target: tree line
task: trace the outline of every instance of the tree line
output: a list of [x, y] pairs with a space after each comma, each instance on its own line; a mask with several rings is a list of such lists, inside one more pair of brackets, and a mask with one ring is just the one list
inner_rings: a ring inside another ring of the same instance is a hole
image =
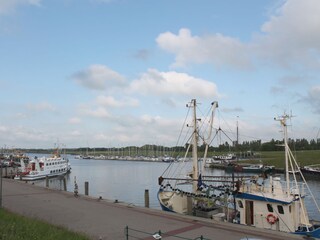
[[[230, 151], [231, 149], [234, 151], [242, 151], [240, 152], [247, 151], [283, 151], [283, 140], [279, 140], [271, 139], [271, 141], [267, 142], [263, 142], [261, 140], [247, 141], [241, 142], [243, 143], [236, 144], [236, 142], [233, 143], [232, 146], [227, 142], [224, 143], [215, 148], [213, 146], [213, 150], [225, 152], [223, 151]], [[311, 139], [309, 142], [306, 138], [298, 139], [293, 139], [289, 138], [288, 143], [289, 147], [293, 150], [299, 151], [304, 150], [320, 150], [320, 138], [315, 140], [316, 139]]]

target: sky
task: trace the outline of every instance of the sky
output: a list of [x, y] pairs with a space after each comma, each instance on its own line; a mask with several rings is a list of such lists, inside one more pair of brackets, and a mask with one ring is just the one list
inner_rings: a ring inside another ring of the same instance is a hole
[[245, 141], [281, 139], [280, 124], [273, 119], [285, 113], [293, 116], [289, 123], [289, 137], [312, 139], [320, 138], [320, 0], [245, 0], [241, 1], [227, 0], [161, 0], [0, 0], [0, 148], [50, 148], [58, 143], [70, 148], [77, 147], [108, 147], [141, 146], [147, 143], [174, 147], [187, 111], [186, 104], [192, 99], [196, 99], [204, 113], [213, 100], [219, 103], [215, 118], [215, 127], [220, 127], [234, 136], [237, 125], [239, 129], [239, 142]]

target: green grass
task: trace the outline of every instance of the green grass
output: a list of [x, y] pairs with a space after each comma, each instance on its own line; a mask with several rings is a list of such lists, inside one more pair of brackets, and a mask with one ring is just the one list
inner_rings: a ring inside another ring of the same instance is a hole
[[[259, 154], [260, 156], [253, 158], [255, 159], [243, 161], [246, 162], [253, 163], [257, 163], [261, 162], [265, 164], [266, 165], [273, 165], [277, 168], [284, 168], [285, 164], [285, 156], [283, 151], [265, 151]], [[303, 166], [315, 164], [320, 164], [320, 150], [309, 150], [305, 151], [299, 151], [293, 152], [293, 154], [298, 162], [299, 166]]]
[[88, 237], [81, 234], [71, 232], [62, 227], [57, 227], [41, 221], [27, 218], [7, 211], [8, 210], [0, 209], [0, 240], [44, 240], [42, 239], [51, 240], [89, 240]]

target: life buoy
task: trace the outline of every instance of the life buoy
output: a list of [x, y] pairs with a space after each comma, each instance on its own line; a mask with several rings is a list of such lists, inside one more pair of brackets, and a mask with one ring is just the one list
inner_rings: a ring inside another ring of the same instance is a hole
[[268, 223], [273, 224], [278, 220], [277, 216], [274, 215], [270, 213], [271, 214], [268, 214], [266, 218], [268, 222]]

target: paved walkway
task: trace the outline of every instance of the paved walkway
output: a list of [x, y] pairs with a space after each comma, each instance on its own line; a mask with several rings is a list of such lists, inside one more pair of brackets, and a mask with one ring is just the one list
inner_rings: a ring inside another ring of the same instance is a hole
[[261, 239], [279, 240], [288, 239], [303, 239], [292, 234], [280, 233], [273, 231], [267, 231], [229, 223], [224, 223], [216, 222], [210, 219], [205, 219], [188, 216], [182, 216], [157, 210], [138, 207], [126, 204], [112, 202], [105, 200], [101, 200], [83, 196], [75, 197], [72, 193], [48, 189], [9, 179], [3, 179], [3, 190], [2, 199], [3, 207], [9, 210], [26, 216], [43, 220], [56, 225], [63, 226], [73, 231], [85, 233], [94, 240], [103, 239], [126, 239], [124, 228], [129, 227], [129, 239], [153, 239], [149, 233], [154, 233], [161, 229], [163, 239], [180, 239], [169, 235], [177, 235], [186, 239], [194, 239], [202, 236], [207, 239], [216, 240], [237, 240], [250, 238]]

